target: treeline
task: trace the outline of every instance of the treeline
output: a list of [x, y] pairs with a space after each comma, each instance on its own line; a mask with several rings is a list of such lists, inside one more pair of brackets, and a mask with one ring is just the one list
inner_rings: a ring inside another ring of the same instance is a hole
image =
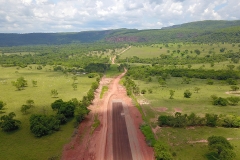
[[31, 64], [48, 65], [63, 65], [67, 67], [82, 67], [86, 66], [90, 63], [109, 63], [109, 58], [104, 56], [103, 57], [104, 53], [127, 47], [127, 45], [121, 44], [113, 44], [97, 43], [92, 44], [79, 44], [59, 45], [55, 45], [49, 46], [45, 45], [41, 46], [29, 46], [7, 47], [1, 47], [0, 50], [1, 55], [0, 61], [0, 65], [6, 67], [17, 66], [21, 67], [25, 67]]
[[238, 79], [240, 78], [240, 74], [238, 71], [232, 70], [209, 70], [197, 69], [179, 68], [175, 68], [173, 65], [172, 69], [166, 69], [160, 66], [144, 66], [138, 67], [140, 66], [136, 66], [134, 67], [130, 67], [127, 73], [128, 76], [132, 76], [135, 79], [145, 80], [147, 78], [151, 76], [160, 76], [164, 77], [168, 75], [172, 76], [173, 77], [185, 77], [192, 78], [209, 79], [226, 80], [231, 78], [234, 79]]
[[130, 57], [128, 57], [124, 59], [118, 59], [116, 60], [120, 63], [127, 63], [125, 62], [132, 63], [139, 63], [157, 65], [179, 65], [194, 64], [209, 63], [218, 62], [222, 62], [227, 60], [227, 57], [223, 55], [218, 55], [210, 56], [208, 55], [204, 57], [190, 56], [189, 55], [182, 57], [184, 56], [181, 56], [186, 54], [183, 52], [178, 54], [180, 55], [177, 57], [173, 57], [170, 55], [165, 55], [163, 54], [159, 56], [161, 57], [147, 58], [140, 58], [136, 56]]
[[216, 126], [220, 127], [235, 128], [239, 128], [240, 126], [240, 116], [232, 115], [223, 115], [211, 114], [207, 113], [204, 117], [200, 117], [193, 113], [189, 114], [191, 115], [183, 114], [176, 112], [174, 116], [172, 115], [160, 115], [158, 118], [158, 125], [162, 127], [166, 126], [175, 127], [181, 128], [191, 126], [203, 126], [216, 127]]

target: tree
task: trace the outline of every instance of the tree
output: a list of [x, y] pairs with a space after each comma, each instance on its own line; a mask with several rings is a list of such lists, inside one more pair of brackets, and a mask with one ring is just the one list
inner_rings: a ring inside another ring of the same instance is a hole
[[76, 80], [77, 82], [77, 76], [75, 74], [72, 78], [73, 79], [73, 83], [74, 85]]
[[75, 91], [77, 88], [77, 84], [76, 83], [72, 83], [72, 86]]
[[235, 81], [233, 78], [229, 78], [225, 81], [230, 85], [237, 85], [236, 79]]
[[19, 120], [13, 119], [16, 115], [14, 112], [12, 112], [7, 115], [2, 116], [0, 119], [0, 127], [1, 127], [3, 131], [7, 132], [12, 131], [18, 129], [21, 123]]
[[187, 77], [183, 77], [182, 80], [182, 84], [189, 84], [191, 80], [191, 79]]
[[65, 102], [61, 99], [57, 100], [51, 104], [52, 109], [57, 111], [57, 114], [63, 114], [66, 118], [73, 117], [74, 115], [74, 111], [76, 106], [75, 105], [72, 101]]
[[232, 105], [237, 105], [240, 100], [240, 98], [239, 97], [235, 97], [231, 96], [233, 97], [228, 97], [227, 99], [229, 104]]
[[165, 79], [159, 78], [158, 82], [161, 87], [167, 86], [166, 85], [166, 81], [164, 80]]
[[193, 51], [198, 55], [200, 55], [200, 53], [201, 53], [199, 49], [197, 49]]
[[33, 80], [32, 79], [32, 83], [33, 87], [37, 87], [37, 81]]
[[155, 156], [157, 160], [172, 160], [173, 158], [171, 154], [167, 145], [160, 141], [157, 141], [154, 145], [154, 150]]
[[26, 104], [30, 106], [30, 107], [34, 107], [34, 100], [30, 99], [26, 101]]
[[200, 89], [199, 87], [195, 87], [194, 89], [196, 92], [197, 94]]
[[208, 138], [208, 144], [209, 150], [212, 152], [209, 155], [210, 157], [214, 159], [225, 160], [231, 160], [235, 158], [236, 156], [236, 155], [233, 150], [233, 147], [225, 137], [219, 136], [212, 136]]
[[52, 97], [57, 98], [58, 92], [56, 89], [52, 89], [54, 90], [51, 90], [51, 93]]
[[145, 94], [146, 92], [145, 88], [144, 90], [143, 88], [141, 91], [141, 94]]
[[25, 114], [27, 113], [27, 109], [28, 111], [31, 107], [28, 105], [22, 105], [21, 110], [22, 113]]
[[175, 91], [173, 90], [169, 90], [170, 94], [170, 99], [173, 99], [173, 96]]
[[227, 106], [228, 104], [228, 100], [226, 98], [218, 97], [212, 97], [213, 101], [213, 105]]
[[0, 110], [4, 109], [2, 108], [7, 104], [2, 101], [0, 101]]
[[30, 122], [30, 129], [33, 134], [37, 137], [41, 137], [45, 135], [51, 134], [54, 131], [58, 131], [60, 128], [60, 121], [57, 117], [53, 115], [48, 116], [44, 115], [35, 114], [31, 115], [31, 116], [29, 120]]
[[214, 114], [207, 114], [209, 113], [205, 114], [206, 124], [207, 126], [214, 127], [217, 125], [218, 115]]
[[12, 81], [12, 85], [16, 87], [18, 90], [22, 90], [23, 88], [27, 86], [27, 81], [23, 78], [25, 77], [21, 77], [16, 80], [18, 81]]
[[232, 91], [236, 91], [239, 90], [239, 87], [235, 85], [232, 85], [231, 87]]
[[190, 98], [192, 94], [189, 90], [185, 90], [184, 95], [185, 98]]

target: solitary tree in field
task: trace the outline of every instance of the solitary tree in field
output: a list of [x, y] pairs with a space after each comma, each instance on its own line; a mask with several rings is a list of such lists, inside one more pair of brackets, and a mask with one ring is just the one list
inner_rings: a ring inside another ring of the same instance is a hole
[[34, 105], [34, 100], [30, 99], [26, 101], [27, 102], [25, 103], [31, 107], [35, 106]]
[[21, 110], [22, 113], [25, 114], [27, 113], [27, 109], [28, 110], [34, 106], [34, 101], [30, 99], [26, 101], [26, 104], [22, 105]]
[[21, 77], [16, 80], [18, 81], [12, 81], [12, 85], [16, 87], [18, 90], [22, 90], [23, 88], [27, 86], [27, 81], [23, 78], [25, 77]]
[[197, 49], [193, 51], [198, 55], [200, 55], [200, 53], [201, 53], [199, 49]]
[[194, 89], [197, 94], [200, 89], [199, 87], [195, 87]]
[[32, 79], [32, 83], [33, 87], [37, 87], [37, 81], [33, 80]]
[[75, 74], [72, 78], [73, 80], [74, 85], [75, 84], [77, 80], [77, 76]]
[[210, 159], [226, 160], [230, 160], [235, 159], [236, 155], [233, 150], [233, 147], [225, 137], [219, 136], [212, 136], [208, 138], [208, 146], [211, 152], [211, 153], [208, 154]]
[[176, 91], [172, 90], [169, 90], [170, 94], [170, 99], [173, 99], [174, 93]]
[[186, 98], [190, 98], [192, 94], [189, 90], [186, 90], [184, 93], [184, 97]]
[[72, 86], [75, 91], [77, 88], [77, 84], [75, 83], [73, 83]]
[[51, 93], [52, 97], [57, 98], [58, 92], [56, 89], [52, 89], [54, 90], [51, 90]]

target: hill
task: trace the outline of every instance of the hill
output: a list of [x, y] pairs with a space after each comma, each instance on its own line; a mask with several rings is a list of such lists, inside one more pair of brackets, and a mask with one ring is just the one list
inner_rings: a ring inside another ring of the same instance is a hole
[[92, 31], [61, 33], [35, 33], [21, 34], [11, 33], [13, 34], [5, 33], [0, 33], [0, 46], [7, 46], [30, 45], [34, 45], [45, 44], [54, 45], [74, 43], [83, 43], [106, 42], [110, 42], [119, 43], [123, 42], [138, 43], [154, 43], [177, 42], [204, 42], [208, 43], [213, 42], [240, 42], [240, 20], [232, 21], [214, 21], [208, 20], [206, 21], [202, 21], [194, 22], [162, 28], [162, 29], [141, 30], [133, 29], [118, 29], [114, 30]]

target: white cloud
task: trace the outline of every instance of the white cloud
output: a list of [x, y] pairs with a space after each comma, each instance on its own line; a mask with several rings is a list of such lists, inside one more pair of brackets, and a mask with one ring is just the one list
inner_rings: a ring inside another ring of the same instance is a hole
[[211, 1], [203, 0], [170, 0], [166, 1], [160, 0], [94, 0], [87, 1], [83, 0], [22, 0], [18, 1], [14, 0], [0, 0], [0, 32], [59, 32], [91, 30], [96, 30], [116, 28], [135, 28], [139, 29], [158, 28], [175, 24], [180, 24], [188, 22], [210, 19], [217, 20], [215, 19], [233, 20], [240, 19], [240, 3], [237, 3], [236, 0], [215, 0]]

